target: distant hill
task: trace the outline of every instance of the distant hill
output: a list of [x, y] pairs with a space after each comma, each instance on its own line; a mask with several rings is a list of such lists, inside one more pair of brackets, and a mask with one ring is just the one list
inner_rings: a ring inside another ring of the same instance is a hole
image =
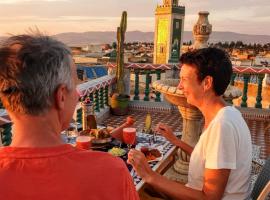
[[[85, 32], [83, 33], [63, 33], [55, 35], [54, 37], [60, 40], [69, 45], [83, 45], [91, 43], [107, 43], [111, 44], [114, 41], [116, 41], [116, 32]], [[245, 43], [262, 43], [260, 44], [270, 43], [270, 35], [255, 35], [243, 34], [231, 32], [213, 32], [210, 36], [209, 42], [214, 43], [221, 41], [222, 42], [229, 41], [227, 42], [234, 41], [242, 41]], [[126, 33], [126, 42], [132, 42], [136, 41], [147, 42], [153, 42], [154, 38], [154, 32], [131, 31]], [[193, 42], [192, 31], [184, 31], [184, 42], [192, 40]]]
[[[78, 33], [72, 32], [62, 33], [52, 36], [58, 39], [71, 46], [79, 46], [96, 43], [98, 44], [107, 43], [111, 44], [114, 41], [116, 41], [116, 32], [106, 32], [96, 31], [94, 32], [86, 32]], [[229, 41], [227, 42], [236, 41], [241, 41], [248, 44], [249, 43], [253, 44], [254, 43], [262, 43], [260, 44], [270, 43], [270, 35], [255, 35], [243, 34], [231, 32], [213, 32], [210, 36], [209, 43], [215, 43], [220, 41], [222, 42]], [[154, 38], [154, 32], [131, 31], [126, 33], [126, 42], [132, 42], [136, 41], [147, 42], [153, 42]], [[191, 40], [193, 41], [192, 32], [190, 31], [185, 31], [183, 41], [187, 42]], [[4, 39], [6, 37], [0, 37], [0, 40]]]

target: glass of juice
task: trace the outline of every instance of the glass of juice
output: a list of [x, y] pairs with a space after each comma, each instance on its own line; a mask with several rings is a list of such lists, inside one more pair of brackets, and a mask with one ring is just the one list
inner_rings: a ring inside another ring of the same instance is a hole
[[127, 144], [128, 148], [128, 152], [130, 150], [132, 145], [135, 144], [136, 138], [136, 129], [134, 128], [124, 128], [123, 131], [123, 141]]

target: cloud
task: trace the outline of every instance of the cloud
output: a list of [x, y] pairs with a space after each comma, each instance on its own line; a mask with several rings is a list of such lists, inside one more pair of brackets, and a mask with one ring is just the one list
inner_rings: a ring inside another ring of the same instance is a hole
[[[108, 0], [104, 1], [98, 0], [0, 0], [0, 34], [12, 29], [21, 30], [30, 26], [36, 25], [55, 32], [75, 31], [102, 30], [114, 30], [119, 24], [121, 13], [125, 9], [128, 13], [128, 30], [154, 31], [155, 22], [154, 18], [156, 5], [162, 3], [162, 0]], [[223, 30], [239, 32], [246, 32], [262, 34], [270, 34], [270, 26], [265, 24], [270, 21], [269, 11], [270, 7], [269, 0], [245, 0], [245, 2], [233, 0], [181, 0], [180, 2], [185, 5], [186, 9], [185, 26], [185, 30], [191, 30], [198, 18], [198, 12], [202, 10], [210, 11], [209, 20], [215, 30]]]
[[0, 4], [20, 4], [24, 3], [43, 2], [41, 1], [46, 2], [65, 2], [70, 0], [0, 0]]

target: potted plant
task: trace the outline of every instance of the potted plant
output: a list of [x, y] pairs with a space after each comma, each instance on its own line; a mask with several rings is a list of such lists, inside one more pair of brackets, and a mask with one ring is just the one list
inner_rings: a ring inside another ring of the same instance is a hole
[[126, 88], [126, 84], [124, 80], [124, 46], [125, 34], [127, 27], [127, 13], [125, 10], [122, 14], [121, 23], [120, 22], [120, 27], [117, 27], [117, 56], [116, 65], [117, 63], [116, 70], [116, 89], [112, 95], [110, 104], [112, 113], [115, 115], [126, 115], [128, 112], [128, 105], [130, 97], [129, 94], [125, 94]]

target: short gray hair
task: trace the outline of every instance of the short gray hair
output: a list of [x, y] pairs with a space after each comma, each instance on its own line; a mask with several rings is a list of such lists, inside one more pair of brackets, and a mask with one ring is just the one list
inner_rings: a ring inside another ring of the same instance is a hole
[[60, 84], [65, 84], [70, 91], [73, 83], [71, 72], [71, 51], [66, 45], [50, 37], [41, 35], [19, 35], [17, 36], [12, 36], [3, 43], [0, 48], [0, 96], [6, 109], [10, 110], [10, 111], [24, 114], [39, 115], [47, 111], [51, 107], [54, 102], [54, 93]]

